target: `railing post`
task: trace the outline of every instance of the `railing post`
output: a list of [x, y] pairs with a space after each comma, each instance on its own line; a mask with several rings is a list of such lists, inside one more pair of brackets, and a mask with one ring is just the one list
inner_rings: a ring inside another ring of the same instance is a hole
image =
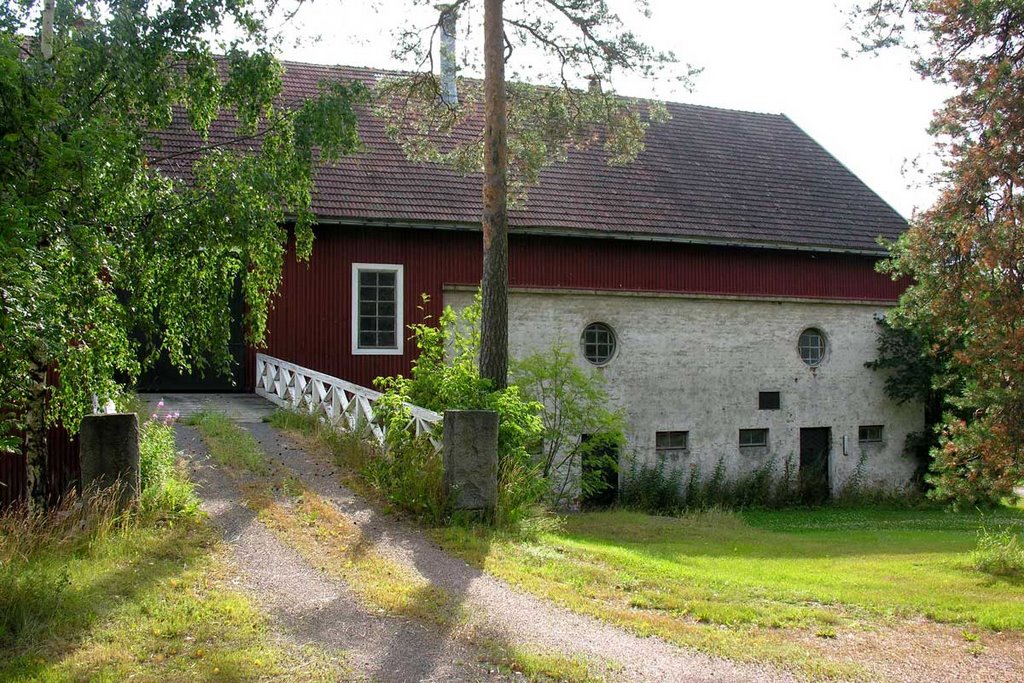
[[497, 476], [498, 416], [496, 411], [476, 410], [454, 410], [444, 412], [443, 465], [445, 490], [456, 509], [478, 511], [488, 516], [493, 514], [497, 501]]
[[141, 490], [140, 475], [139, 430], [136, 413], [118, 414], [90, 415], [83, 418], [80, 428], [80, 459], [83, 490], [91, 492], [117, 486], [119, 502], [123, 507], [136, 499]]

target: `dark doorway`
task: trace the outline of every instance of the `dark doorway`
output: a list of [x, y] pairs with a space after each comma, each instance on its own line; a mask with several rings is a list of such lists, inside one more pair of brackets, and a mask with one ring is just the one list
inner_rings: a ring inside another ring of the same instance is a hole
[[[244, 301], [240, 286], [236, 286], [236, 290], [231, 303], [231, 336], [229, 347], [232, 360], [232, 371], [230, 375], [224, 375], [209, 369], [202, 373], [182, 373], [171, 363], [166, 353], [162, 353], [155, 364], [142, 373], [138, 381], [138, 391], [150, 393], [155, 392], [215, 392], [220, 393], [244, 391], [246, 386], [245, 367], [246, 346], [244, 336]], [[143, 339], [143, 346], [154, 343]]]
[[800, 457], [799, 484], [801, 500], [807, 504], [819, 504], [827, 501], [831, 494], [829, 472], [829, 460], [831, 437], [830, 428], [801, 428], [800, 433]]
[[584, 434], [581, 438], [583, 453], [581, 468], [581, 506], [588, 508], [608, 507], [616, 501], [618, 490], [618, 467], [619, 447], [617, 442], [611, 435], [599, 434]]

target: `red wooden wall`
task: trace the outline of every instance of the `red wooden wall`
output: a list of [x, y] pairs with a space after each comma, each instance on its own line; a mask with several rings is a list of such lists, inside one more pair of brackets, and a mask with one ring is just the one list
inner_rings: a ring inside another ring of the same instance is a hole
[[[48, 432], [49, 489], [51, 499], [55, 500], [69, 490], [77, 487], [80, 481], [80, 468], [77, 436], [71, 437], [62, 427], [53, 427]], [[25, 458], [23, 453], [16, 454], [0, 453], [0, 510], [24, 498], [26, 485]]]
[[[510, 281], [512, 286], [591, 290], [608, 290], [844, 300], [896, 301], [904, 285], [874, 271], [875, 258], [851, 255], [609, 239], [512, 235], [510, 241]], [[270, 317], [266, 354], [367, 386], [378, 376], [408, 372], [413, 355], [408, 341], [403, 356], [351, 355], [351, 266], [353, 262], [404, 264], [405, 324], [420, 321], [425, 313], [435, 317], [441, 312], [444, 285], [478, 285], [481, 273], [481, 234], [473, 231], [324, 226], [318, 229], [310, 262], [287, 261], [281, 289]], [[248, 376], [253, 387], [254, 351], [250, 350]], [[431, 299], [421, 312], [421, 292]]]

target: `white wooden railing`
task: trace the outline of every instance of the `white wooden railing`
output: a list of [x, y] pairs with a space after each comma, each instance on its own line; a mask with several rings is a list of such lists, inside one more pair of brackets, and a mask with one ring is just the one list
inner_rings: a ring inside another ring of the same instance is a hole
[[[258, 352], [256, 359], [256, 393], [284, 408], [316, 415], [336, 428], [348, 431], [365, 426], [382, 445], [386, 443], [386, 426], [376, 419], [374, 404], [381, 394], [371, 389], [263, 354]], [[426, 435], [436, 449], [440, 450], [441, 442], [436, 427], [442, 420], [441, 414], [409, 404], [411, 418], [405, 426], [417, 436]]]

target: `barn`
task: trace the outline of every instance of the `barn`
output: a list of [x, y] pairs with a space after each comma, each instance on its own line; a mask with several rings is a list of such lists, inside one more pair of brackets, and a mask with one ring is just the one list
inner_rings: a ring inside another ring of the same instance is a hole
[[[629, 418], [628, 452], [647, 462], [663, 456], [675, 464], [713, 470], [720, 461], [734, 478], [771, 463], [813, 470], [829, 493], [841, 490], [855, 474], [868, 486], [895, 490], [908, 484], [916, 463], [904, 452], [907, 436], [923, 428], [923, 406], [895, 403], [884, 394], [884, 377], [864, 366], [875, 357], [879, 320], [905, 287], [874, 270], [884, 252], [878, 238], [895, 239], [907, 226], [900, 215], [785, 116], [667, 103], [672, 119], [649, 130], [645, 150], [631, 166], [609, 166], [601, 148], [571, 153], [568, 162], [546, 169], [524, 204], [512, 210], [510, 245], [510, 354], [519, 357], [560, 344], [576, 350], [579, 364], [604, 374], [613, 400]], [[315, 209], [319, 219], [312, 259], [307, 265], [290, 257], [270, 322], [266, 354], [365, 386], [379, 376], [408, 372], [414, 353], [403, 327], [450, 305], [458, 309], [471, 302], [481, 276], [480, 178], [461, 176], [442, 166], [409, 162], [376, 119], [366, 115], [359, 129], [366, 151], [318, 171]], [[295, 95], [312, 94], [319, 81], [338, 78], [371, 81], [382, 74], [370, 70], [286, 63], [286, 88]], [[253, 388], [254, 351], [249, 351], [240, 384]]]
[[[884, 392], [884, 376], [864, 367], [876, 354], [878, 322], [906, 286], [874, 270], [885, 252], [878, 239], [894, 239], [907, 227], [903, 218], [786, 116], [668, 103], [669, 121], [650, 127], [644, 152], [629, 166], [610, 166], [601, 147], [572, 152], [567, 162], [548, 168], [510, 219], [510, 354], [518, 358], [559, 344], [574, 350], [580, 365], [605, 375], [612, 402], [628, 417], [628, 443], [622, 455], [710, 471], [721, 464], [732, 478], [767, 466], [797, 468], [819, 480], [823, 495], [840, 491], [856, 476], [864, 485], [893, 491], [909, 484], [916, 461], [904, 451], [907, 436], [924, 428], [923, 406], [893, 402]], [[481, 277], [480, 177], [462, 176], [440, 165], [409, 162], [378, 120], [367, 114], [359, 122], [365, 151], [317, 171], [314, 204], [318, 222], [312, 260], [300, 263], [290, 254], [271, 316], [265, 354], [367, 387], [379, 376], [407, 373], [415, 354], [404, 327], [449, 305], [458, 309], [471, 303]], [[285, 62], [284, 84], [287, 97], [313, 96], [323, 80], [376, 80], [382, 71]], [[182, 116], [162, 137], [177, 174], [188, 174], [196, 139]], [[143, 380], [147, 390], [223, 390], [233, 384], [156, 372]], [[243, 349], [239, 341], [236, 389], [254, 390], [256, 349]], [[232, 129], [214, 127], [209, 144], [228, 143]]]

